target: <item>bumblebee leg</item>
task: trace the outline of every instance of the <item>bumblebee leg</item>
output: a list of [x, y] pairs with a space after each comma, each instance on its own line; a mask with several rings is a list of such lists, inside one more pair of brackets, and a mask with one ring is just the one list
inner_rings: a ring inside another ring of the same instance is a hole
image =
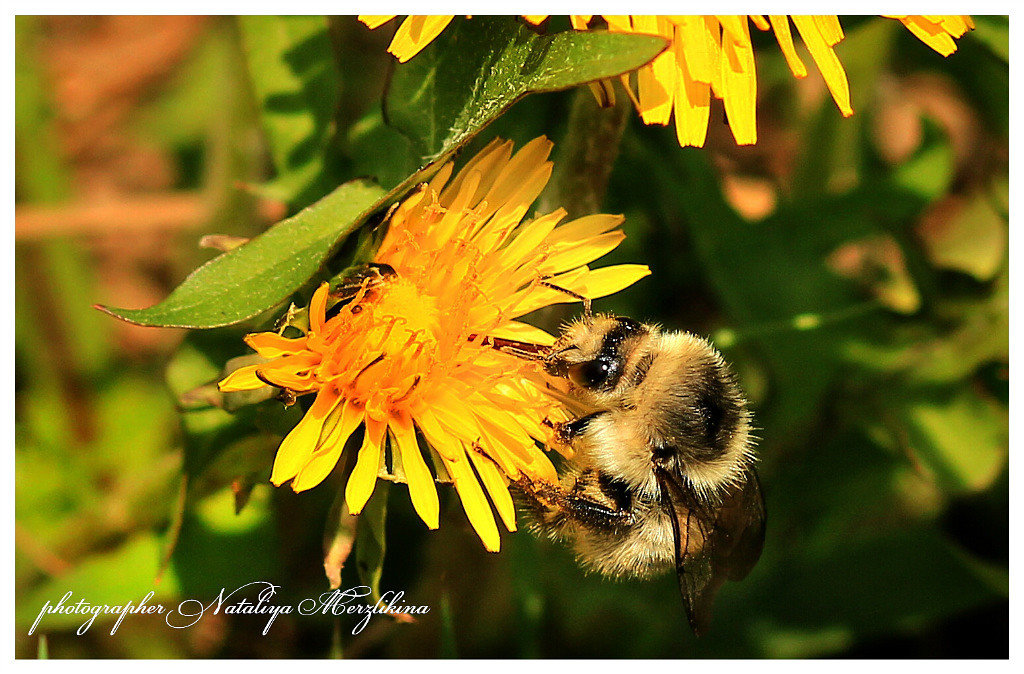
[[604, 504], [592, 500], [582, 493], [568, 492], [562, 504], [562, 511], [565, 517], [591, 529], [600, 530], [616, 530], [631, 527], [635, 519], [632, 512], [628, 510], [610, 507]]
[[563, 444], [569, 445], [585, 432], [591, 421], [607, 412], [599, 411], [583, 416], [571, 421], [553, 424], [554, 431], [556, 439]]
[[587, 471], [580, 476], [572, 490], [567, 491], [559, 486], [535, 482], [524, 476], [513, 483], [532, 501], [531, 505], [540, 516], [544, 524], [558, 529], [566, 524], [573, 523], [599, 531], [619, 530], [631, 526], [636, 518], [629, 508], [628, 495], [624, 497], [627, 502], [612, 497], [601, 488], [599, 476], [593, 471]]

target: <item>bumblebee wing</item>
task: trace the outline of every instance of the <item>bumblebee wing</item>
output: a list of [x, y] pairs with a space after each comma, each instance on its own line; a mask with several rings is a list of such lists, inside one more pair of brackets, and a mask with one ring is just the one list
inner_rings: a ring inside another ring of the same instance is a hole
[[728, 575], [728, 579], [736, 581], [744, 579], [759, 559], [763, 546], [766, 522], [766, 512], [758, 475], [751, 466], [746, 472], [743, 484], [728, 496], [718, 514], [713, 539], [716, 556], [721, 558], [721, 564]]
[[689, 623], [695, 634], [699, 636], [706, 632], [711, 620], [711, 610], [715, 594], [726, 580], [739, 580], [746, 576], [759, 558], [764, 540], [765, 511], [757, 474], [748, 468], [744, 481], [726, 496], [720, 508], [712, 512], [702, 509], [695, 498], [689, 494], [680, 481], [663, 472], [660, 479], [665, 507], [670, 515], [674, 535], [677, 575]]
[[675, 538], [677, 576], [689, 624], [695, 635], [702, 636], [710, 623], [713, 599], [719, 584], [714, 583], [714, 575], [710, 557], [696, 542], [700, 535], [697, 530], [695, 510], [687, 510], [685, 514], [678, 514], [679, 509], [673, 507], [677, 512], [671, 519]]

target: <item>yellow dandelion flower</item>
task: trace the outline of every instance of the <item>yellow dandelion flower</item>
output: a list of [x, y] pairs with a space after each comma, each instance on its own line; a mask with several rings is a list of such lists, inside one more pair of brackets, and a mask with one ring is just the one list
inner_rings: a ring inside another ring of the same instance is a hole
[[[673, 118], [679, 145], [702, 147], [706, 139], [712, 97], [722, 100], [734, 139], [738, 145], [756, 144], [756, 73], [749, 23], [762, 31], [772, 30], [794, 77], [805, 78], [809, 72], [797, 53], [791, 28], [792, 23], [814, 61], [843, 117], [853, 115], [847, 74], [833, 48], [845, 37], [837, 15], [709, 15], [675, 16], [602, 15], [601, 27], [610, 31], [658, 35], [671, 41], [668, 49], [636, 72], [636, 94], [627, 75], [622, 76], [625, 87], [645, 124], [667, 125]], [[956, 51], [956, 39], [975, 27], [969, 15], [891, 15], [934, 50], [946, 57]], [[404, 62], [415, 55], [445, 28], [453, 16], [436, 17], [410, 16], [403, 21], [388, 50]], [[594, 15], [571, 15], [570, 21], [574, 29], [590, 29]], [[395, 17], [391, 16], [362, 16], [358, 17], [372, 29]], [[548, 15], [528, 15], [523, 18], [535, 25], [547, 20]], [[606, 100], [609, 90], [592, 86], [599, 100]]]
[[[454, 17], [454, 15], [409, 15], [401, 24], [388, 48], [388, 52], [392, 54], [401, 62], [405, 62], [417, 54], [444, 30]], [[359, 15], [358, 20], [362, 22], [372, 30], [393, 19], [397, 15]]]
[[[704, 146], [710, 115], [711, 97], [722, 99], [734, 140], [741, 145], [756, 144], [756, 72], [749, 23], [763, 31], [772, 30], [794, 77], [805, 78], [809, 72], [796, 52], [790, 22], [794, 25], [820, 72], [835, 102], [844, 116], [853, 115], [847, 75], [833, 48], [845, 37], [836, 15], [788, 15], [640, 16], [604, 16], [609, 31], [660, 35], [670, 40], [670, 47], [652, 62], [637, 71], [636, 107], [645, 123], [666, 125], [674, 115], [677, 138], [681, 146]], [[902, 16], [897, 18], [928, 45], [943, 55], [948, 55], [957, 49], [952, 37], [960, 37], [974, 25], [968, 16]], [[543, 18], [534, 16], [527, 19], [533, 22]], [[626, 81], [627, 93], [632, 91]]]
[[498, 551], [499, 537], [485, 489], [508, 530], [515, 530], [515, 516], [506, 481], [524, 474], [532, 479], [556, 481], [554, 466], [537, 445], [549, 436], [544, 421], [565, 419], [564, 413], [530, 376], [534, 365], [488, 346], [484, 337], [550, 344], [552, 335], [515, 319], [539, 308], [572, 300], [550, 284], [593, 299], [617, 292], [650, 273], [645, 265], [615, 265], [591, 271], [587, 264], [613, 250], [623, 239], [622, 216], [598, 214], [563, 223], [563, 209], [524, 222], [524, 216], [551, 176], [551, 143], [541, 136], [514, 153], [512, 142], [495, 140], [473, 158], [454, 176], [451, 162], [392, 211], [385, 236], [373, 261], [376, 272], [347, 286], [356, 288], [350, 300], [330, 307], [333, 296], [327, 283], [316, 289], [309, 306], [309, 330], [294, 339], [274, 333], [248, 334], [246, 343], [269, 361], [237, 370], [219, 383], [222, 391], [247, 390], [270, 384], [301, 394], [315, 393], [315, 401], [278, 449], [270, 481], [279, 486], [289, 480], [297, 492], [321, 483], [336, 466], [347, 440], [362, 426], [364, 437], [344, 493], [350, 512], [359, 513], [370, 497], [390, 446], [394, 478], [407, 483], [414, 508], [430, 529], [438, 527], [439, 510], [435, 479], [421, 450], [421, 437], [440, 477], [450, 476], [470, 522], [488, 550]]
[[975, 26], [971, 17], [966, 15], [883, 15], [889, 18], [897, 19], [922, 41], [934, 50], [944, 56], [948, 56], [955, 52], [957, 48], [954, 38], [962, 37], [968, 30], [972, 30]]

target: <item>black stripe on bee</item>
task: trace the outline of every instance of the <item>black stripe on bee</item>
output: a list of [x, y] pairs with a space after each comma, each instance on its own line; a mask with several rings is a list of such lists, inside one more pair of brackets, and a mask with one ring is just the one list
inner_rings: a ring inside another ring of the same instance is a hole
[[624, 481], [613, 477], [607, 473], [602, 471], [597, 473], [597, 478], [598, 484], [603, 494], [620, 510], [628, 510], [632, 504], [632, 497], [628, 484]]
[[695, 384], [694, 395], [692, 406], [694, 417], [693, 424], [698, 445], [706, 450], [708, 458], [718, 456], [727, 451], [733, 434], [741, 423], [742, 403], [737, 389], [728, 370], [723, 365], [713, 364], [703, 369]]
[[613, 350], [617, 353], [619, 346], [625, 339], [645, 333], [647, 330], [642, 324], [630, 318], [624, 317], [615, 317], [616, 325], [605, 334], [602, 345], [602, 353], [607, 349]]
[[671, 419], [669, 425], [676, 430], [672, 437], [666, 439], [666, 445], [677, 448], [684, 456], [684, 460], [708, 461], [716, 459], [729, 451], [734, 435], [742, 424], [743, 401], [729, 371], [721, 363], [708, 363], [698, 369], [679, 394], [685, 402], [668, 410]]

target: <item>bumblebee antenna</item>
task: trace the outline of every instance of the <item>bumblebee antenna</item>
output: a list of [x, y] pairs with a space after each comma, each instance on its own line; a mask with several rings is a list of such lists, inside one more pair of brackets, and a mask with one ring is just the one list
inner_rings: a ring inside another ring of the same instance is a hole
[[565, 294], [583, 303], [584, 313], [584, 322], [588, 325], [592, 323], [592, 302], [591, 298], [586, 297], [579, 293], [551, 283], [543, 279], [539, 281], [540, 285]]

